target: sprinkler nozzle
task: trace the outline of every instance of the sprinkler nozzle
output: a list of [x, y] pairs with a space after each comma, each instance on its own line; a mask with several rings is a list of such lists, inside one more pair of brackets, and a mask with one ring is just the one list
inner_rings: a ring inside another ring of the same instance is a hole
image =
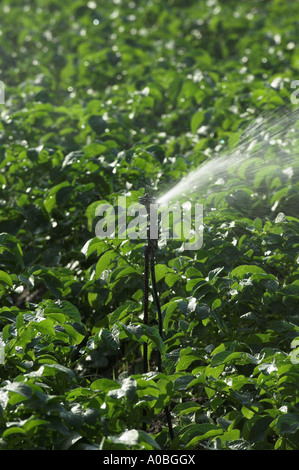
[[138, 200], [141, 205], [146, 205], [144, 206], [149, 207], [149, 205], [155, 203], [156, 199], [155, 197], [151, 196], [147, 193], [145, 195], [138, 198]]

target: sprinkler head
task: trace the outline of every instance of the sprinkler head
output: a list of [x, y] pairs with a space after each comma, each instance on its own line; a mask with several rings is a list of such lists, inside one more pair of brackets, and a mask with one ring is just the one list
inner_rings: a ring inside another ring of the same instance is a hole
[[138, 198], [138, 200], [140, 204], [145, 206], [147, 214], [149, 221], [147, 221], [147, 230], [148, 242], [152, 249], [155, 247], [156, 248], [158, 236], [158, 222], [157, 215], [158, 217], [157, 211], [153, 211], [153, 214], [151, 208], [152, 210], [151, 204], [155, 204], [156, 198], [152, 196], [151, 196], [147, 193], [146, 192], [144, 196]]
[[151, 196], [147, 193], [143, 196], [138, 198], [139, 203], [142, 205], [145, 205], [147, 208], [151, 205], [149, 204], [154, 204], [156, 200], [156, 198]]

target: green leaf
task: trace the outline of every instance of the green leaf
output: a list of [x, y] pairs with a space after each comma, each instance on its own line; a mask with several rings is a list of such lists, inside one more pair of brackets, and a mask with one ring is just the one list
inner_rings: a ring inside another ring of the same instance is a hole
[[131, 338], [135, 339], [140, 342], [144, 342], [150, 339], [154, 343], [161, 353], [163, 355], [165, 355], [166, 348], [164, 343], [159, 333], [157, 328], [142, 324], [133, 324], [125, 325], [120, 322], [116, 323], [120, 331], [122, 330]]
[[173, 287], [174, 284], [181, 278], [178, 274], [172, 273], [167, 273], [165, 277], [165, 282], [169, 287]]
[[156, 264], [155, 266], [155, 270], [156, 282], [158, 282], [162, 279], [165, 278], [166, 274], [171, 273], [173, 273], [172, 269], [168, 268], [166, 265], [162, 264]]
[[251, 405], [254, 403], [253, 396], [250, 392], [243, 392], [241, 393], [234, 390], [232, 391], [233, 395], [242, 406]]
[[195, 134], [200, 124], [203, 122], [204, 118], [204, 111], [196, 111], [198, 112], [194, 113], [191, 119], [191, 132]]
[[208, 273], [208, 275], [209, 281], [213, 281], [216, 277], [217, 278], [221, 271], [222, 272], [224, 268], [224, 266], [216, 268], [212, 270]]
[[173, 410], [173, 413], [179, 416], [187, 415], [201, 410], [201, 405], [198, 404], [194, 402], [183, 402], [185, 403], [181, 403], [175, 406]]
[[105, 347], [105, 349], [111, 349], [116, 351], [119, 350], [120, 346], [119, 335], [119, 331], [116, 325], [115, 324], [113, 328], [111, 331], [105, 328], [101, 329], [97, 335], [96, 341], [96, 345], [99, 342], [103, 342]]
[[71, 369], [64, 366], [60, 364], [44, 364], [45, 374], [46, 375], [55, 375], [56, 372], [60, 372], [68, 376], [70, 379], [75, 380], [76, 378], [76, 373]]
[[105, 393], [111, 390], [117, 389], [120, 388], [120, 384], [116, 382], [113, 380], [105, 378], [101, 378], [103, 379], [98, 379], [91, 383], [90, 388], [92, 390], [97, 390], [105, 392]]
[[72, 431], [69, 435], [69, 436], [60, 441], [59, 449], [62, 450], [67, 450], [69, 449], [77, 442], [82, 438], [81, 434], [75, 431]]
[[[48, 301], [46, 307], [44, 311], [46, 315], [50, 317], [55, 318], [59, 321], [63, 322], [70, 319], [74, 320], [79, 323], [81, 322], [81, 316], [79, 311], [77, 307], [70, 302], [65, 300], [58, 300], [54, 301]], [[56, 312], [57, 316], [55, 317]]]
[[249, 441], [257, 442], [264, 441], [269, 430], [270, 426], [274, 419], [270, 416], [264, 416], [255, 421], [249, 432]]
[[299, 418], [298, 414], [294, 413], [286, 413], [281, 415], [277, 418], [276, 425], [276, 429], [278, 433], [279, 434], [283, 436], [290, 434], [293, 434], [297, 432], [299, 428]]
[[5, 386], [5, 390], [16, 393], [25, 397], [26, 398], [31, 398], [32, 394], [32, 390], [30, 386], [24, 383], [20, 382], [11, 382], [10, 384], [6, 385]]
[[262, 224], [262, 222], [260, 218], [256, 218], [254, 221], [254, 226], [256, 230], [261, 231], [263, 227]]
[[183, 355], [179, 360], [176, 365], [176, 371], [181, 371], [185, 370], [195, 361], [201, 360], [200, 356], [193, 354], [186, 354], [188, 355]]
[[124, 379], [121, 385], [121, 388], [117, 389], [111, 390], [108, 392], [108, 396], [119, 399], [125, 397], [130, 401], [134, 400], [136, 396], [137, 384], [136, 380], [131, 377], [129, 377]]
[[246, 277], [251, 274], [258, 273], [266, 274], [264, 270], [259, 266], [255, 265], [241, 265], [234, 269], [231, 273], [233, 277], [236, 277], [242, 279], [245, 277]]
[[109, 315], [109, 324], [112, 325], [117, 321], [120, 321], [127, 317], [131, 313], [130, 310], [129, 306], [125, 305], [121, 305], [123, 306], [118, 307], [115, 311], [110, 314]]
[[117, 255], [113, 250], [109, 250], [102, 254], [101, 256], [98, 262], [97, 262], [95, 274], [95, 278], [98, 279], [104, 271], [110, 267], [110, 265]]
[[143, 447], [147, 450], [151, 450], [152, 449], [157, 450], [161, 450], [161, 448], [158, 444], [153, 438], [150, 434], [149, 434], [144, 431], [140, 430], [138, 431], [139, 435], [139, 441], [142, 446]]
[[[203, 424], [192, 424], [185, 427], [180, 431], [180, 441], [184, 444], [191, 447], [194, 444], [200, 440], [205, 439], [209, 437], [213, 437], [220, 434], [223, 434], [223, 429], [218, 426], [213, 424], [205, 423]], [[197, 438], [194, 440], [192, 439]]]
[[48, 272], [43, 274], [43, 278], [46, 286], [54, 297], [59, 298], [62, 296], [62, 288], [63, 286], [59, 277], [54, 274], [55, 273]]
[[84, 338], [85, 332], [84, 328], [82, 331], [82, 324], [78, 323], [71, 323], [73, 324], [64, 323], [63, 327], [65, 331], [69, 337], [71, 339], [70, 344], [79, 344]]
[[181, 375], [174, 380], [173, 386], [174, 390], [181, 391], [183, 391], [187, 389], [189, 384], [195, 379], [194, 375]]
[[55, 331], [53, 322], [49, 319], [45, 319], [38, 322], [34, 322], [34, 328], [41, 333], [45, 335], [48, 335], [55, 336]]
[[297, 280], [290, 284], [286, 285], [281, 288], [280, 292], [281, 292], [286, 295], [294, 296], [295, 297], [299, 297], [299, 280]]
[[84, 156], [84, 153], [80, 150], [76, 151], [73, 151], [66, 155], [64, 159], [62, 164], [62, 168], [73, 164], [79, 160]]
[[94, 131], [99, 135], [103, 134], [107, 125], [106, 121], [101, 117], [103, 116], [95, 115], [91, 115], [88, 120], [88, 123], [92, 129]]
[[56, 205], [58, 201], [59, 193], [64, 188], [68, 188], [69, 193], [70, 191], [71, 193], [72, 189], [69, 182], [65, 181], [55, 186], [49, 191], [48, 192], [44, 200], [44, 206], [47, 212], [50, 214]]
[[115, 280], [117, 280], [127, 276], [131, 274], [135, 274], [137, 272], [136, 269], [130, 266], [123, 268], [117, 275], [115, 278]]
[[[238, 429], [231, 429], [218, 436], [220, 440], [220, 441], [226, 445], [230, 448], [231, 443], [232, 443], [240, 438], [240, 430]], [[239, 447], [242, 451], [244, 447], [244, 442], [243, 440], [241, 446], [238, 440], [237, 444], [233, 444], [232, 449], [235, 447], [237, 451]]]
[[23, 426], [25, 431], [28, 432], [35, 428], [37, 428], [40, 426], [47, 426], [49, 422], [43, 419], [36, 419], [32, 417], [30, 418], [29, 418]]
[[4, 431], [2, 435], [3, 439], [6, 439], [12, 435], [16, 434], [20, 434], [25, 435], [26, 433], [25, 429], [15, 426], [13, 426]]
[[[231, 351], [227, 350], [223, 351], [221, 351], [213, 355], [211, 362], [210, 367], [216, 367], [220, 365], [225, 363], [227, 359], [228, 358], [233, 354]], [[240, 358], [240, 353], [236, 353], [238, 358], [239, 356]]]
[[5, 272], [1, 270], [0, 271], [0, 282], [1, 282], [11, 287], [13, 286], [12, 280], [10, 276], [10, 275]]
[[221, 306], [221, 299], [215, 299], [212, 305], [212, 309], [213, 311]]

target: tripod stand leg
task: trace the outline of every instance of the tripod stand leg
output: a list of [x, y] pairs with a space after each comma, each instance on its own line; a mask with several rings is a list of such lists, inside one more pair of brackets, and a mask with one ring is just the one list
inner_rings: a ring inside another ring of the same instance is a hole
[[[158, 314], [158, 322], [159, 334], [163, 340], [163, 326], [162, 315], [159, 297], [156, 283], [155, 268], [155, 248], [156, 247], [152, 246], [150, 252], [151, 259], [150, 259], [152, 286]], [[174, 436], [171, 420], [171, 414], [167, 405], [164, 410], [166, 415], [167, 423], [169, 431], [170, 439], [173, 440]], [[162, 362], [161, 355], [160, 351], [158, 351], [158, 371], [162, 373]]]
[[[148, 325], [148, 308], [149, 298], [148, 300], [149, 294], [149, 250], [148, 246], [145, 246], [145, 263], [144, 284], [144, 318], [143, 320], [145, 325]], [[146, 342], [144, 342], [143, 355], [143, 373], [147, 373], [148, 371], [148, 346]]]

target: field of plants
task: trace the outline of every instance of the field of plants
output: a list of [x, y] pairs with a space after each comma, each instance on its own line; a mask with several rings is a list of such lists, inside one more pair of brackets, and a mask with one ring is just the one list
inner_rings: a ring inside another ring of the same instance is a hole
[[[76, 1], [66, 0], [2, 0], [0, 7], [0, 78], [5, 88], [5, 103], [0, 105], [0, 448], [4, 450], [261, 450], [299, 450], [299, 136], [299, 116], [285, 132], [286, 138], [253, 159], [231, 169], [224, 183], [208, 186], [195, 196], [204, 206], [203, 244], [199, 250], [183, 250], [181, 241], [159, 241], [155, 270], [163, 321], [163, 335], [159, 334], [156, 303], [150, 296], [148, 326], [143, 324], [145, 240], [96, 238], [97, 208], [103, 201], [115, 206], [119, 196], [126, 196], [129, 205], [148, 192], [158, 198], [195, 168], [227, 149], [236, 148], [244, 130], [261, 115], [285, 115], [298, 107], [291, 99], [294, 81], [299, 80], [299, 53], [297, 44], [299, 21], [299, 2], [284, 0], [150, 0]], [[143, 345], [148, 344], [149, 372], [143, 372]], [[169, 415], [174, 436], [168, 430]]]

